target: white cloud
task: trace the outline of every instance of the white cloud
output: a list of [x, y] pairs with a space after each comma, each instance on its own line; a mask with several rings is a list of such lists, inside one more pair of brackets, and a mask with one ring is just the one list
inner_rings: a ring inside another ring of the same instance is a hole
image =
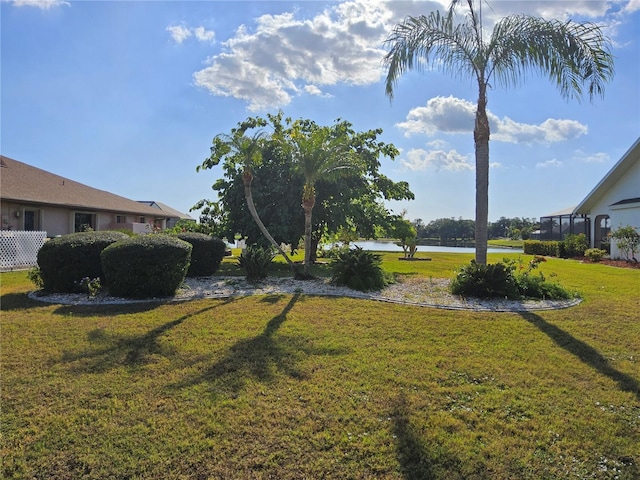
[[60, 6], [70, 6], [69, 2], [62, 0], [14, 0], [12, 3], [13, 6], [20, 7], [34, 7], [39, 8], [43, 10], [48, 10]]
[[623, 10], [624, 10], [625, 13], [629, 14], [634, 12], [640, 10], [640, 0], [630, 0], [625, 6]]
[[207, 42], [213, 42], [215, 38], [215, 32], [208, 30], [201, 26], [193, 28], [190, 28], [183, 25], [167, 26], [166, 30], [170, 33], [171, 37], [176, 43], [180, 44], [193, 35], [197, 40]]
[[[439, 133], [456, 134], [460, 133], [471, 134], [474, 128], [476, 105], [469, 101], [450, 96], [431, 98], [424, 107], [417, 107], [409, 111], [405, 121], [397, 124], [407, 137], [416, 134], [425, 134], [430, 136]], [[489, 119], [491, 132], [491, 140], [511, 143], [534, 144], [545, 144], [559, 142], [578, 137], [587, 133], [588, 127], [575, 120], [549, 119], [537, 125], [519, 123], [507, 117], [501, 119], [488, 110], [487, 114]]]
[[574, 155], [572, 159], [588, 163], [602, 163], [610, 161], [610, 156], [606, 153], [601, 152], [592, 154], [588, 154], [581, 150], [577, 150]]
[[[506, 16], [514, 14], [525, 14], [550, 19], [568, 20], [579, 18], [595, 19], [604, 16], [611, 6], [611, 0], [570, 0], [548, 1], [514, 0], [506, 1], [483, 3], [482, 16], [484, 26], [490, 31], [498, 20]], [[459, 12], [466, 15], [467, 9], [466, 2], [462, 2]]]
[[447, 142], [441, 139], [435, 139], [426, 143], [427, 146], [433, 149], [438, 149], [443, 150], [448, 146]]
[[208, 42], [212, 42], [215, 38], [215, 32], [210, 30], [206, 30], [204, 27], [200, 26], [193, 29], [192, 28], [193, 33], [198, 40]]
[[588, 127], [575, 120], [548, 119], [540, 124], [536, 125], [520, 123], [514, 121], [507, 117], [502, 120], [493, 115], [490, 115], [490, 122], [492, 130], [491, 137], [492, 140], [510, 143], [539, 144], [545, 144], [554, 143], [576, 138], [588, 132]]
[[175, 42], [179, 44], [181, 43], [192, 35], [191, 29], [180, 25], [175, 26], [168, 26], [166, 29], [170, 34], [172, 38]]
[[562, 162], [555, 159], [551, 159], [543, 162], [538, 162], [536, 165], [537, 168], [539, 168], [558, 167], [562, 165]]
[[392, 14], [379, 2], [355, 0], [330, 6], [312, 18], [300, 19], [290, 12], [277, 15], [264, 15], [255, 20], [255, 28], [251, 30], [245, 25], [238, 28], [234, 36], [223, 43], [224, 51], [210, 58], [210, 65], [194, 74], [195, 84], [207, 89], [215, 95], [230, 96], [248, 101], [249, 109], [254, 111], [287, 105], [294, 96], [305, 93], [316, 94], [317, 90], [304, 87], [311, 85], [318, 89], [340, 83], [355, 85], [366, 85], [379, 81], [383, 73], [381, 59], [385, 53], [381, 46], [392, 23]]
[[327, 93], [325, 93], [319, 88], [315, 85], [304, 85], [303, 90], [307, 93], [311, 95], [323, 97], [328, 98], [332, 97], [332, 95]]
[[402, 130], [404, 130], [404, 135], [408, 137], [414, 134], [423, 134], [432, 135], [438, 132], [449, 133], [468, 133], [473, 131], [476, 106], [470, 102], [450, 96], [448, 97], [436, 97], [429, 100], [425, 107], [417, 107], [410, 110], [407, 116], [407, 120], [396, 125]]
[[407, 158], [401, 160], [401, 165], [412, 171], [417, 171], [429, 169], [434, 169], [438, 171], [442, 169], [450, 171], [462, 171], [473, 170], [474, 166], [470, 163], [467, 156], [460, 154], [455, 150], [446, 151], [442, 150], [411, 149], [407, 153]]

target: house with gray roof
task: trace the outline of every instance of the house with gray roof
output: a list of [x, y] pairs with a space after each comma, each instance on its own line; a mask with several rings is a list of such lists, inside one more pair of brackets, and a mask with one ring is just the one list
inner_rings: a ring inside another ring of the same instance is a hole
[[139, 233], [163, 230], [172, 226], [179, 220], [192, 218], [158, 202], [139, 202], [102, 190], [88, 186], [4, 156], [0, 156], [0, 229], [7, 230], [46, 231], [49, 237], [90, 229], [98, 231], [103, 230], [128, 230]]

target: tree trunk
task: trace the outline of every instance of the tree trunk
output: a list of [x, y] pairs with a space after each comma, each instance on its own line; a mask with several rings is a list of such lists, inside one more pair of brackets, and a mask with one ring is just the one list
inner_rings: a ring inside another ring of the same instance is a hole
[[253, 201], [251, 189], [252, 175], [250, 172], [243, 173], [244, 189], [245, 196], [250, 213], [262, 233], [285, 259], [293, 273], [294, 278], [298, 278], [299, 274], [294, 263], [293, 262], [271, 235], [259, 217]]
[[311, 240], [312, 244], [311, 251], [311, 255], [310, 260], [312, 264], [317, 262], [317, 257], [318, 247], [320, 240], [320, 238], [314, 235], [313, 235]]
[[487, 260], [488, 232], [488, 200], [489, 178], [489, 143], [490, 131], [489, 124], [486, 112], [486, 84], [480, 80], [479, 85], [479, 95], [475, 121], [474, 135], [476, 164], [476, 203], [475, 226], [475, 259], [478, 264], [486, 265]]
[[305, 241], [304, 272], [305, 275], [310, 275], [311, 254], [312, 248], [312, 211], [315, 204], [315, 194], [312, 192], [306, 192], [303, 196], [302, 206], [305, 213]]

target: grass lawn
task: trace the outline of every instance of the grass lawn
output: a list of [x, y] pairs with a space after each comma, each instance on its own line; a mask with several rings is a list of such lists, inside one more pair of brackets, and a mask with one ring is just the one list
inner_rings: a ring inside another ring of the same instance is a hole
[[520, 249], [524, 248], [524, 240], [499, 239], [493, 240], [488, 240], [488, 247], [498, 247]]
[[[51, 305], [30, 300], [26, 293], [33, 289], [24, 272], [1, 273], [1, 379], [2, 479], [75, 479], [335, 479], [640, 479], [640, 271], [550, 258], [541, 268], [548, 275], [555, 273], [562, 285], [580, 292], [584, 300], [579, 306], [564, 310], [517, 314], [451, 311], [346, 298], [280, 295], [137, 305], [83, 306]], [[432, 261], [416, 262], [398, 261], [398, 254], [386, 253], [383, 267], [399, 274], [438, 277], [452, 276], [455, 269], [472, 255], [429, 253]], [[221, 272], [238, 273], [233, 259], [225, 259]], [[275, 273], [287, 275], [287, 267], [281, 264]], [[317, 274], [326, 274], [326, 267], [317, 266]]]

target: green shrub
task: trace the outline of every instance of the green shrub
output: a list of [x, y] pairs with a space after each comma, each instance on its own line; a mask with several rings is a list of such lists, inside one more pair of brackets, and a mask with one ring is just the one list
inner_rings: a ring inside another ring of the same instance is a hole
[[130, 298], [148, 298], [174, 295], [176, 290], [184, 280], [189, 265], [192, 248], [191, 244], [173, 236], [162, 234], [148, 234], [125, 239], [115, 243], [104, 249], [101, 255], [102, 264], [107, 288], [112, 295]]
[[100, 278], [92, 278], [86, 277], [78, 282], [79, 289], [86, 293], [91, 297], [95, 297], [102, 289], [102, 283]]
[[238, 260], [238, 264], [245, 272], [247, 280], [254, 281], [263, 279], [267, 277], [276, 254], [271, 247], [260, 247], [256, 245], [252, 245], [247, 247], [241, 254]]
[[346, 286], [352, 289], [365, 292], [379, 290], [389, 283], [381, 267], [381, 256], [364, 250], [358, 246], [353, 249], [339, 251], [333, 260], [330, 265], [332, 275], [331, 282], [337, 285]]
[[633, 226], [628, 225], [625, 227], [621, 227], [615, 230], [610, 233], [610, 238], [615, 241], [616, 245], [620, 251], [624, 260], [630, 261], [636, 259], [636, 254], [640, 247], [640, 234]]
[[225, 255], [226, 249], [226, 245], [224, 241], [218, 238], [203, 233], [191, 232], [184, 232], [177, 235], [178, 238], [191, 244], [192, 245], [191, 260], [189, 268], [187, 272], [187, 277], [207, 276], [212, 275], [217, 271]]
[[28, 278], [37, 288], [41, 289], [45, 286], [44, 285], [39, 267], [32, 267], [28, 272], [27, 274]]
[[570, 299], [573, 295], [564, 288], [560, 284], [548, 281], [542, 273], [538, 271], [538, 275], [520, 275], [516, 277], [516, 281], [520, 297], [527, 298], [532, 298], [553, 300]]
[[556, 241], [527, 240], [523, 242], [524, 250], [524, 254], [534, 255], [551, 256], [556, 257], [560, 257], [562, 252], [562, 242]]
[[570, 234], [566, 235], [562, 243], [561, 256], [566, 258], [581, 257], [584, 255], [585, 250], [589, 247], [586, 235], [583, 233], [578, 234]]
[[590, 261], [594, 263], [600, 262], [602, 259], [607, 253], [605, 250], [596, 248], [590, 248], [592, 249], [588, 249], [584, 252], [584, 256]]
[[471, 296], [481, 298], [490, 298], [494, 297], [507, 298], [516, 298], [519, 296], [516, 282], [513, 273], [513, 269], [503, 263], [487, 264], [486, 265], [478, 264], [473, 260], [468, 264], [464, 265], [458, 272], [455, 278], [451, 281], [450, 288], [452, 293], [456, 295]]
[[46, 242], [40, 249], [37, 255], [37, 260], [41, 276], [43, 289], [48, 292], [56, 292], [67, 293], [79, 291], [79, 282], [84, 278], [100, 278], [104, 276], [101, 264], [100, 255], [103, 249], [115, 242], [129, 237], [121, 232], [107, 231], [90, 231], [70, 234], [54, 238]]
[[336, 244], [331, 245], [329, 249], [323, 249], [319, 250], [319, 257], [325, 258], [333, 260], [339, 257], [339, 255], [350, 250], [350, 246], [347, 244]]
[[474, 261], [462, 267], [451, 283], [450, 288], [453, 294], [465, 296], [472, 296], [482, 298], [505, 298], [512, 299], [531, 298], [555, 300], [572, 298], [572, 294], [558, 284], [547, 280], [542, 272], [533, 276], [532, 271], [538, 268], [539, 263], [547, 261], [543, 256], [535, 256], [525, 268], [521, 260], [506, 259], [495, 264], [479, 265]]

